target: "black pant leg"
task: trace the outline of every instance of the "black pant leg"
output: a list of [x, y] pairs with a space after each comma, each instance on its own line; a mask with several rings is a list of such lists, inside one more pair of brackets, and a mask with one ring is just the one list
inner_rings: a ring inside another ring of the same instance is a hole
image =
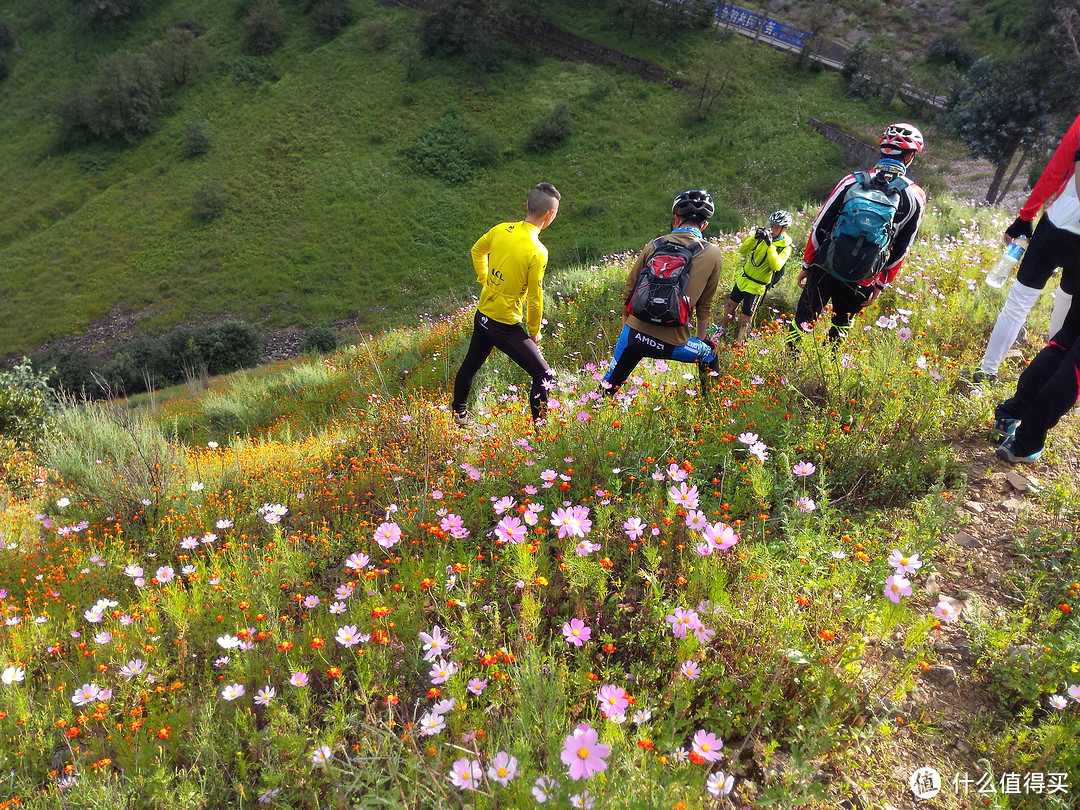
[[465, 411], [475, 375], [489, 356], [494, 344], [485, 325], [494, 323], [477, 311], [474, 317], [474, 328], [467, 353], [455, 378], [452, 408], [457, 414]]

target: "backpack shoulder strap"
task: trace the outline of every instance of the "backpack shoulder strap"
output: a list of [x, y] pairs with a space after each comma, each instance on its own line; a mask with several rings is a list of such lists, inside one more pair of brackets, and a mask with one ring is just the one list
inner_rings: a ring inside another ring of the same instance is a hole
[[903, 192], [908, 187], [912, 185], [913, 181], [909, 178], [903, 175], [901, 175], [892, 180], [888, 186], [888, 190], [892, 192], [893, 191], [898, 194]]
[[864, 171], [859, 171], [855, 173], [855, 178], [857, 182], [864, 190], [870, 188], [870, 177], [868, 173]]

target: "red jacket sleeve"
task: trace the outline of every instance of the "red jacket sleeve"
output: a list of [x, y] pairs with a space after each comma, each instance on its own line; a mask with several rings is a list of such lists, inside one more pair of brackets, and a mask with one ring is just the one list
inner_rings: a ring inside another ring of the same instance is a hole
[[1058, 193], [1071, 177], [1080, 149], [1080, 116], [1078, 116], [1067, 131], [1025, 203], [1019, 211], [1019, 218], [1025, 221], [1031, 222], [1049, 197]]

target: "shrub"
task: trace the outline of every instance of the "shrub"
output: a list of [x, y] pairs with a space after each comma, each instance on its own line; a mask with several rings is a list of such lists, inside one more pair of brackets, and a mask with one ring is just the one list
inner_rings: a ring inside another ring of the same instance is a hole
[[326, 354], [333, 352], [338, 348], [338, 338], [336, 330], [330, 326], [318, 326], [313, 328], [308, 332], [300, 346], [301, 353]]
[[48, 385], [54, 390], [78, 397], [91, 397], [100, 395], [101, 388], [94, 377], [96, 362], [94, 357], [88, 352], [73, 346], [66, 346], [53, 349], [36, 358], [35, 362], [38, 367], [50, 369], [45, 375]]
[[226, 202], [225, 189], [221, 181], [206, 181], [193, 193], [192, 204], [194, 216], [201, 222], [210, 222], [220, 217], [224, 213]]
[[195, 342], [201, 363], [204, 363], [209, 374], [217, 375], [258, 365], [261, 360], [261, 345], [257, 331], [252, 325], [234, 320], [227, 320], [200, 330], [196, 333]]
[[243, 24], [246, 50], [255, 55], [266, 55], [278, 49], [284, 43], [286, 36], [286, 19], [280, 7], [274, 0], [261, 0], [246, 16]]
[[964, 45], [958, 36], [953, 33], [945, 33], [935, 38], [931, 43], [929, 50], [929, 58], [940, 63], [952, 63], [963, 71], [972, 66], [978, 54], [974, 50]]
[[[317, 30], [329, 36], [335, 36], [351, 24], [354, 17], [348, 0], [322, 0], [313, 7], [311, 14], [313, 23]], [[376, 50], [384, 48], [388, 38], [388, 33], [385, 43]]]
[[461, 121], [451, 112], [433, 123], [412, 143], [405, 147], [404, 156], [414, 168], [451, 183], [463, 182], [469, 178], [476, 167], [491, 164], [497, 155], [497, 149], [489, 139], [474, 139]]
[[31, 445], [45, 436], [46, 421], [53, 409], [54, 400], [45, 374], [35, 372], [29, 360], [24, 357], [21, 363], [9, 371], [0, 371], [0, 435], [22, 445]]
[[527, 139], [526, 147], [529, 151], [537, 153], [548, 153], [572, 134], [573, 124], [566, 104], [560, 104], [550, 115], [534, 124]]
[[276, 82], [280, 77], [276, 64], [267, 57], [239, 56], [233, 65], [232, 74], [234, 81], [239, 84], [260, 84], [267, 81]]
[[160, 79], [153, 63], [146, 55], [115, 53], [104, 58], [99, 65], [94, 91], [94, 107], [90, 125], [94, 136], [101, 139], [121, 138], [133, 144], [152, 130], [156, 114], [161, 102]]
[[159, 68], [161, 75], [171, 77], [176, 86], [184, 85], [209, 52], [209, 48], [199, 39], [197, 34], [188, 27], [176, 26], [167, 30], [165, 38], [154, 43], [149, 52]]
[[76, 12], [78, 16], [92, 23], [110, 26], [121, 20], [131, 17], [141, 11], [143, 4], [142, 0], [76, 0]]
[[189, 159], [206, 153], [210, 148], [213, 139], [206, 122], [199, 121], [197, 122], [187, 122], [181, 134], [181, 139], [184, 149], [183, 156]]

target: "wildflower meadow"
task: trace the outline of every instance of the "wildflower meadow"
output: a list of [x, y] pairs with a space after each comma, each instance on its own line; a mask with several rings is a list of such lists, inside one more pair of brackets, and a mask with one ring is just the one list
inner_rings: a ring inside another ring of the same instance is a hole
[[[449, 387], [467, 342], [471, 308], [379, 337], [359, 336], [348, 349], [215, 380], [209, 390], [113, 404], [71, 405], [54, 416], [39, 446], [13, 452], [0, 469], [0, 808], [353, 808], [627, 808], [836, 807], [853, 797], [910, 802], [906, 767], [1071, 774], [1070, 792], [994, 793], [992, 806], [1067, 807], [1080, 791], [1080, 629], [1076, 617], [1076, 478], [1046, 487], [1037, 498], [1058, 523], [1009, 527], [1029, 568], [1015, 571], [1015, 605], [1007, 612], [986, 609], [961, 576], [972, 567], [949, 542], [972, 470], [969, 448], [985, 439], [995, 398], [965, 390], [958, 379], [980, 353], [1001, 296], [980, 283], [1000, 231], [973, 218], [946, 235], [928, 230], [896, 281], [839, 347], [828, 344], [821, 328], [790, 353], [767, 302], [758, 334], [745, 345], [723, 344], [720, 374], [703, 397], [695, 367], [647, 360], [613, 400], [601, 396], [598, 382], [620, 325], [618, 293], [627, 255], [549, 278], [545, 351], [558, 374], [546, 425], [532, 431], [525, 378], [495, 357], [478, 380], [475, 411], [488, 430], [469, 434], [450, 426]], [[961, 750], [935, 707], [911, 698], [954, 634], [968, 639], [982, 725]], [[940, 806], [974, 806], [949, 784]], [[1070, 438], [1050, 442], [1051, 465]], [[927, 587], [935, 571], [946, 576], [946, 587]], [[740, 234], [716, 238], [732, 252]]]

